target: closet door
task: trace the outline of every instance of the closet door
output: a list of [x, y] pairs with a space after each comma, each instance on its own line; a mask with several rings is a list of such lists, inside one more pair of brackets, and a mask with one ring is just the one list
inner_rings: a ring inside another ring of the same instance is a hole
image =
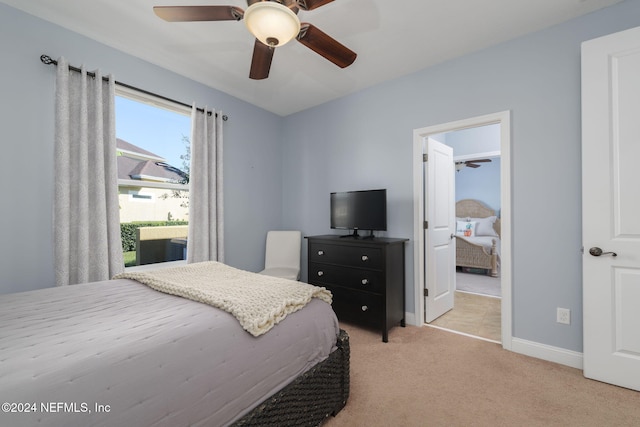
[[584, 373], [586, 377], [640, 391], [640, 285], [640, 199], [638, 191], [640, 180], [640, 121], [637, 116], [640, 109], [640, 27], [586, 42], [582, 45], [582, 80], [583, 240], [584, 250], [583, 261]]

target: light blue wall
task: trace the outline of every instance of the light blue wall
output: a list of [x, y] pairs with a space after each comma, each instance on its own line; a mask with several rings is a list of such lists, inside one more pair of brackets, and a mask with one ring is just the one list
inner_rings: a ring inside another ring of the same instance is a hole
[[501, 153], [500, 124], [493, 124], [484, 126], [449, 132], [442, 134], [443, 143], [453, 148], [454, 160], [463, 160], [489, 158], [491, 162], [478, 163], [482, 166], [478, 168], [465, 167], [455, 173], [455, 200], [472, 199], [481, 201], [500, 214], [501, 203], [500, 184], [500, 157], [487, 156], [488, 153]]
[[[389, 207], [389, 236], [413, 238], [412, 138], [414, 129], [506, 110], [512, 111], [512, 129], [513, 297], [513, 333], [518, 338], [577, 351], [582, 351], [580, 147], [580, 42], [639, 25], [640, 0], [630, 0], [585, 17], [397, 79], [283, 119], [239, 100], [0, 4], [0, 48], [5, 66], [0, 67], [0, 115], [3, 200], [0, 213], [3, 241], [0, 251], [0, 293], [53, 285], [53, 267], [51, 238], [53, 99], [54, 68], [40, 64], [38, 55], [64, 56], [72, 62], [114, 73], [118, 80], [181, 100], [222, 108], [231, 117], [225, 126], [225, 230], [227, 262], [254, 271], [261, 267], [265, 231], [277, 227], [300, 229], [307, 235], [329, 232], [329, 193], [333, 191], [387, 187]], [[413, 308], [413, 241], [406, 246], [407, 308]], [[569, 307], [573, 313], [571, 326], [555, 323], [555, 307]]]
[[455, 173], [455, 197], [456, 201], [467, 199], [473, 199], [481, 201], [495, 211], [500, 216], [501, 203], [500, 194], [500, 158], [493, 158], [490, 163], [481, 163], [481, 167], [477, 168], [472, 168], [466, 167]]
[[2, 240], [0, 247], [0, 293], [23, 291], [54, 285], [52, 229], [53, 168], [54, 92], [55, 67], [41, 64], [39, 56], [46, 53], [54, 58], [64, 56], [74, 65], [86, 64], [89, 69], [99, 68], [105, 73], [113, 73], [117, 80], [188, 103], [193, 102], [222, 110], [231, 118], [224, 126], [224, 178], [226, 259], [229, 264], [254, 271], [263, 268], [265, 235], [268, 229], [280, 228], [282, 224], [282, 198], [281, 171], [283, 158], [281, 150], [282, 118], [259, 108], [93, 41], [4, 5], [0, 3], [0, 51], [3, 65], [0, 69], [0, 136], [1, 156], [0, 179], [3, 194], [0, 211], [0, 225]]
[[[510, 42], [442, 64], [287, 117], [284, 128], [283, 186], [284, 190], [284, 222], [308, 234], [329, 233], [329, 196], [330, 191], [369, 188], [388, 188], [388, 236], [413, 238], [412, 135], [414, 129], [507, 110], [511, 111], [513, 248], [513, 333], [518, 338], [576, 351], [582, 351], [581, 235], [580, 104], [580, 46], [582, 41], [636, 26], [640, 23], [640, 1], [632, 0]], [[407, 306], [410, 311], [414, 307], [413, 259], [414, 241], [406, 249]], [[572, 309], [572, 324], [568, 326], [556, 323], [556, 306]]]

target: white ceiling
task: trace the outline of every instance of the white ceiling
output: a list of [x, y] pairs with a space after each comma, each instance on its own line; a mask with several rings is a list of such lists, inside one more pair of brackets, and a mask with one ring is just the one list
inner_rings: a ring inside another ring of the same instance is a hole
[[175, 72], [280, 115], [285, 116], [365, 88], [522, 35], [539, 30], [616, 3], [623, 0], [338, 0], [310, 12], [300, 11], [299, 17], [302, 22], [310, 22], [356, 52], [358, 57], [351, 67], [341, 69], [295, 41], [276, 49], [269, 78], [258, 82], [248, 78], [254, 40], [242, 23], [233, 21], [173, 23], [163, 21], [152, 12], [153, 5], [232, 5], [247, 9], [246, 0], [0, 0], [4, 3]]

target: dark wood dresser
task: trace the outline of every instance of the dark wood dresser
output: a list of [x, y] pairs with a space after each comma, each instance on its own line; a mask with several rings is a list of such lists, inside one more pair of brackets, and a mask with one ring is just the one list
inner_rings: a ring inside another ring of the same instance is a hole
[[333, 293], [333, 308], [339, 319], [382, 330], [382, 340], [388, 343], [388, 330], [398, 324], [405, 327], [405, 258], [404, 243], [409, 239], [393, 238], [376, 238], [370, 239], [347, 237], [342, 238], [336, 235], [307, 236], [308, 243], [308, 283], [325, 287]]

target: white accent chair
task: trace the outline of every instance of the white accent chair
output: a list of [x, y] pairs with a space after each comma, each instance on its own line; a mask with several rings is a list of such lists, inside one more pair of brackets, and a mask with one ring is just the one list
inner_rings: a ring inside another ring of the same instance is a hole
[[268, 231], [266, 241], [265, 268], [259, 273], [266, 275], [293, 280], [299, 280], [300, 276], [301, 231]]

